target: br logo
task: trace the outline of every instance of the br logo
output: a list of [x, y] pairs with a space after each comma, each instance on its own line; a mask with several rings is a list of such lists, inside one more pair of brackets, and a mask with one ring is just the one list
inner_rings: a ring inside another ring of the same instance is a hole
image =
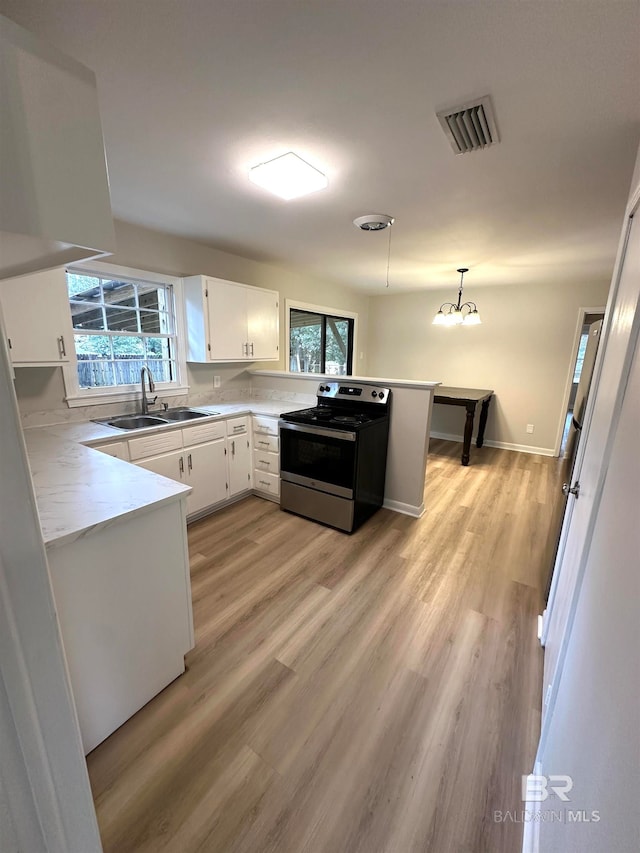
[[559, 799], [565, 802], [570, 800], [568, 793], [573, 789], [573, 781], [571, 777], [567, 775], [548, 775], [550, 776], [531, 774], [527, 776], [522, 776], [522, 800], [530, 802], [544, 802], [551, 796], [550, 791], [554, 793]]

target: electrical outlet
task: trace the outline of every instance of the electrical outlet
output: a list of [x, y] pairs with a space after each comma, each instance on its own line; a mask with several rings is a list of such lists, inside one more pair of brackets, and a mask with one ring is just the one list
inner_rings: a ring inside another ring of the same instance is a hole
[[534, 432], [534, 425], [532, 424], [527, 424], [526, 427], [526, 433], [531, 434]]
[[220, 375], [214, 375], [213, 383], [213, 387], [216, 388], [220, 388], [221, 384], [221, 379]]

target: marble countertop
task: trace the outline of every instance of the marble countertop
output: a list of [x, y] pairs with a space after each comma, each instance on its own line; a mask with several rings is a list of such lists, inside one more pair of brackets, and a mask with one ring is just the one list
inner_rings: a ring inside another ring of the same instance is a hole
[[191, 492], [191, 488], [124, 461], [112, 457], [72, 441], [67, 441], [45, 429], [25, 429], [25, 437], [44, 543], [47, 548], [62, 546], [124, 517], [147, 511], [149, 507], [180, 499]]
[[[191, 487], [166, 478], [133, 464], [99, 452], [85, 445], [113, 440], [123, 440], [160, 430], [185, 428], [189, 421], [138, 430], [125, 431], [92, 422], [81, 422], [26, 428], [24, 432], [44, 542], [47, 548], [59, 547], [128, 516], [147, 511], [152, 506], [181, 499], [190, 493]], [[309, 403], [254, 399], [247, 401], [193, 407], [211, 413], [211, 421], [244, 414], [259, 414], [272, 416], [307, 407]], [[210, 420], [204, 418], [190, 423], [202, 423]]]

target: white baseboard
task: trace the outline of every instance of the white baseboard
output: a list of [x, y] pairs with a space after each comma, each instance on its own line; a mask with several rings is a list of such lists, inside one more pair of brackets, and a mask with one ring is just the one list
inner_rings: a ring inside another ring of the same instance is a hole
[[[540, 847], [540, 820], [525, 820], [523, 828], [523, 838], [522, 853], [539, 853]], [[524, 809], [526, 814], [531, 815], [535, 814], [540, 808], [540, 803], [527, 800], [524, 804]], [[541, 772], [539, 761], [535, 763], [533, 773], [539, 775]]]
[[[537, 447], [512, 443], [502, 442], [485, 439], [484, 444], [486, 446], [513, 451], [553, 457], [555, 453], [553, 448]], [[464, 437], [460, 435], [448, 434], [433, 431], [429, 433], [431, 438], [446, 440], [462, 443]], [[472, 442], [471, 453], [474, 453], [475, 443]]]
[[425, 510], [424, 503], [418, 506], [412, 505], [394, 500], [384, 499], [383, 507], [399, 513], [407, 515], [412, 517], [419, 518], [424, 514]]

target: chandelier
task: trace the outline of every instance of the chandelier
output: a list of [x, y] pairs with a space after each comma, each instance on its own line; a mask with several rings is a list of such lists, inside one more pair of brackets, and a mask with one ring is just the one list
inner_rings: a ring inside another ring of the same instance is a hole
[[468, 272], [468, 268], [460, 268], [456, 271], [461, 274], [460, 280], [457, 303], [446, 302], [441, 305], [433, 320], [433, 324], [438, 325], [450, 326], [465, 325], [479, 325], [481, 321], [476, 304], [470, 301], [462, 302], [463, 286], [464, 273]]

